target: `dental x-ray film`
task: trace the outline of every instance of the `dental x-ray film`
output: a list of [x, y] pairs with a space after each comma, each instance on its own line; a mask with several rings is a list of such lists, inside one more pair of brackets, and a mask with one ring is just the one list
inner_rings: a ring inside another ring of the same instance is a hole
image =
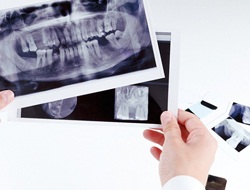
[[15, 101], [19, 107], [61, 99], [100, 91], [131, 84], [148, 81], [164, 77], [163, 71], [155, 34], [150, 25], [148, 9], [144, 0], [124, 0], [120, 1], [114, 0], [59, 0], [36, 3], [22, 7], [0, 10], [0, 43], [1, 47], [0, 52], [0, 90], [9, 89], [13, 91], [16, 97]]
[[236, 121], [233, 118], [229, 117], [228, 118], [224, 120], [214, 127], [212, 129], [215, 133], [221, 137], [224, 141], [226, 141], [229, 146], [234, 149], [238, 152], [242, 151], [244, 149], [250, 145], [250, 133], [246, 130]]
[[[159, 127], [160, 121], [160, 116], [163, 111], [168, 110], [172, 111], [173, 113], [177, 112], [178, 106], [178, 95], [175, 90], [178, 86], [178, 81], [170, 77], [170, 73], [178, 78], [178, 69], [173, 70], [178, 64], [174, 58], [170, 58], [172, 54], [171, 53], [177, 54], [173, 44], [175, 44], [174, 37], [171, 37], [171, 33], [157, 33], [158, 44], [165, 74], [165, 78], [116, 88], [104, 91], [61, 100], [19, 109], [18, 114], [13, 112], [13, 119], [15, 119], [16, 115], [18, 120], [37, 122], [41, 120], [64, 122], [67, 121], [81, 121], [94, 123], [95, 122], [115, 122], [115, 126], [119, 123], [124, 125], [129, 123], [131, 127], [137, 124], [142, 125], [149, 124], [154, 127]], [[175, 107], [170, 105], [175, 101]]]
[[229, 155], [235, 160], [249, 158], [250, 142], [250, 130], [248, 120], [250, 112], [248, 112], [248, 110], [249, 106], [245, 106], [245, 105], [234, 102], [230, 102], [227, 107], [228, 107], [226, 112], [225, 113], [221, 115], [217, 115], [217, 117], [206, 126], [212, 129], [212, 133], [217, 140], [219, 144], [220, 147]]
[[230, 117], [231, 117], [237, 121], [237, 122], [242, 123], [248, 125], [250, 125], [250, 108], [249, 106], [245, 106], [245, 105], [234, 102], [233, 102], [229, 113]]
[[201, 119], [205, 117], [211, 113], [218, 108], [214, 105], [206, 101], [202, 100], [201, 101], [197, 103], [192, 105], [184, 111], [187, 111], [194, 114]]

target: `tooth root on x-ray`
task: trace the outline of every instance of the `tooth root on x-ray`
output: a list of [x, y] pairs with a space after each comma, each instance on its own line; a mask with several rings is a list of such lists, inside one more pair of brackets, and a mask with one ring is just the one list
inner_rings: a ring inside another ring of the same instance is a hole
[[36, 52], [37, 60], [36, 65], [37, 63], [37, 68], [40, 64], [41, 60], [41, 50], [37, 50]]
[[74, 59], [74, 51], [72, 47], [68, 48], [69, 50], [69, 55], [70, 55], [69, 59], [72, 60]]
[[[117, 29], [117, 13], [116, 13], [113, 11], [109, 12], [107, 12], [105, 16], [104, 22], [107, 23], [107, 31], [109, 27], [112, 28], [108, 31], [112, 30], [113, 30], [113, 31]], [[105, 25], [106, 27], [106, 24]]]
[[71, 58], [70, 52], [68, 48], [65, 48], [65, 58], [68, 60], [70, 60], [70, 56]]
[[60, 61], [62, 65], [64, 64], [65, 60], [65, 49], [63, 48], [59, 48], [59, 52], [60, 56], [59, 54], [60, 58]]
[[106, 15], [104, 19], [104, 28], [106, 33], [110, 32], [111, 31], [112, 31], [111, 21], [109, 17], [109, 16]]
[[93, 55], [91, 56], [95, 55], [93, 47], [91, 41], [87, 41], [86, 44], [87, 50], [89, 51], [86, 51], [90, 53], [89, 54]]
[[48, 29], [44, 28], [43, 28], [41, 32], [42, 34], [42, 40], [44, 45], [47, 46], [48, 46], [48, 36], [46, 30]]
[[74, 59], [74, 52], [72, 47], [68, 48], [65, 48], [66, 59], [69, 60], [70, 60]]
[[100, 52], [99, 46], [97, 40], [93, 40], [86, 43], [86, 44], [88, 48], [89, 53], [93, 56], [98, 56], [100, 58], [101, 57]]
[[32, 36], [28, 34], [27, 33], [26, 38], [29, 48], [30, 51], [36, 51], [37, 49], [37, 47], [34, 40], [33, 36]]
[[29, 49], [25, 40], [21, 37], [18, 39], [20, 39], [20, 43], [21, 45], [22, 51], [26, 53], [27, 51], [28, 53]]
[[37, 57], [37, 67], [44, 66], [46, 65], [46, 50], [38, 50], [36, 51]]
[[51, 36], [54, 41], [54, 44], [57, 48], [60, 44], [60, 42], [57, 35], [55, 30], [53, 29], [52, 28], [51, 35]]
[[77, 47], [78, 51], [79, 58], [80, 57], [83, 61], [84, 59], [85, 64], [88, 65], [90, 61], [90, 57], [89, 54], [88, 49], [85, 42], [80, 43]]
[[81, 61], [83, 61], [79, 59], [80, 57], [79, 53], [78, 48], [79, 47], [75, 46], [72, 48], [74, 53], [74, 57], [76, 61], [75, 60], [74, 65], [79, 66], [81, 65]]
[[[78, 44], [76, 48], [77, 48], [78, 54], [81, 60], [82, 58], [84, 61], [84, 54], [82, 49], [82, 45], [80, 44]], [[82, 43], [83, 43], [83, 42], [82, 41]]]
[[78, 51], [77, 46], [75, 46], [73, 47], [74, 55], [75, 57], [79, 57], [79, 55]]
[[50, 65], [53, 61], [53, 54], [52, 56], [53, 50], [52, 49], [48, 49], [46, 50], [47, 60]]
[[93, 20], [89, 22], [89, 30], [90, 32], [89, 33], [91, 38], [96, 37], [98, 33], [97, 34], [96, 24], [95, 20]]
[[47, 62], [46, 57], [46, 50], [42, 50], [42, 66], [46, 66], [47, 65], [46, 60]]
[[47, 34], [48, 36], [48, 47], [53, 47], [54, 44], [55, 46], [55, 39], [54, 41], [52, 30], [49, 30], [49, 33]]
[[67, 27], [64, 27], [63, 33], [65, 37], [66, 43], [71, 43], [71, 40], [69, 31]]
[[87, 44], [84, 42], [82, 42], [81, 45], [82, 54], [83, 54], [85, 62], [86, 62], [86, 65], [89, 65], [90, 61], [90, 56], [89, 51], [87, 47]]
[[117, 28], [117, 13], [114, 13], [112, 10], [112, 14], [110, 16], [111, 22], [111, 26], [113, 30], [116, 30]]
[[79, 26], [75, 26], [75, 30], [78, 43], [79, 42], [81, 42], [83, 40], [81, 34], [81, 32]]
[[100, 59], [101, 57], [100, 47], [97, 40], [93, 40], [92, 43], [93, 46], [96, 54]]
[[84, 30], [87, 37], [87, 39], [92, 38], [93, 37], [91, 33], [92, 32], [92, 28], [90, 28], [94, 26], [90, 24], [92, 23], [91, 22], [93, 21], [87, 20], [83, 23], [85, 23], [85, 29]]
[[78, 41], [76, 30], [76, 26], [72, 25], [72, 27], [70, 31], [71, 31], [71, 38], [73, 43], [77, 43]]
[[58, 36], [59, 41], [60, 39], [60, 44], [63, 45], [67, 44], [66, 43], [63, 33], [63, 31], [59, 28], [55, 30], [57, 31], [56, 32]]
[[97, 27], [97, 34], [100, 38], [101, 37], [105, 35], [104, 30], [103, 21], [99, 19], [96, 21]]
[[88, 39], [86, 27], [87, 27], [87, 21], [85, 20], [83, 20], [80, 25], [81, 27], [81, 34], [84, 41], [87, 41]]

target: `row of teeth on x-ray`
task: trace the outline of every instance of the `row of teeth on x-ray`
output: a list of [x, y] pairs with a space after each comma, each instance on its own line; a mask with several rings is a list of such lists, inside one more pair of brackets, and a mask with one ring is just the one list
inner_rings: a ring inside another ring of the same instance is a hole
[[71, 60], [75, 57], [79, 57], [87, 62], [89, 61], [89, 56], [94, 56], [101, 57], [100, 47], [98, 43], [98, 38], [105, 38], [110, 44], [113, 48], [117, 49], [121, 48], [117, 40], [121, 37], [123, 31], [117, 30], [117, 21], [114, 15], [107, 15], [103, 20], [99, 19], [95, 20], [82, 20], [77, 23], [72, 23], [67, 26], [63, 27], [62, 31], [56, 27], [46, 27], [41, 30], [41, 40], [44, 47], [37, 47], [36, 41], [32, 35], [27, 33], [19, 37], [20, 45], [23, 52], [24, 53], [36, 52], [37, 60], [37, 65], [46, 65], [46, 63], [53, 63], [53, 54], [54, 52], [52, 47], [56, 47], [59, 51], [60, 60], [64, 61], [67, 59]]

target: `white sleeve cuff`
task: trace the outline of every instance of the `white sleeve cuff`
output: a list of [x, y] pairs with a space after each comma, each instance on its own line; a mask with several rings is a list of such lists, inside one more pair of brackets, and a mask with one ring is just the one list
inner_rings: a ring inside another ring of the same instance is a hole
[[162, 190], [205, 190], [205, 188], [201, 182], [194, 178], [190, 176], [187, 176], [181, 175], [172, 178], [164, 185]]

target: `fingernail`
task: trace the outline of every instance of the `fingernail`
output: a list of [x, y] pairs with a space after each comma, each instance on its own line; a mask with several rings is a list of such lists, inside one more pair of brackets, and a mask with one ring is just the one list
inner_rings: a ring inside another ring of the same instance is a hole
[[172, 118], [172, 114], [171, 113], [166, 111], [167, 112], [163, 112], [162, 117], [162, 121], [164, 124], [168, 124], [171, 120]]
[[9, 103], [9, 102], [12, 98], [14, 96], [12, 91], [3, 91], [1, 94], [1, 96], [4, 102]]

